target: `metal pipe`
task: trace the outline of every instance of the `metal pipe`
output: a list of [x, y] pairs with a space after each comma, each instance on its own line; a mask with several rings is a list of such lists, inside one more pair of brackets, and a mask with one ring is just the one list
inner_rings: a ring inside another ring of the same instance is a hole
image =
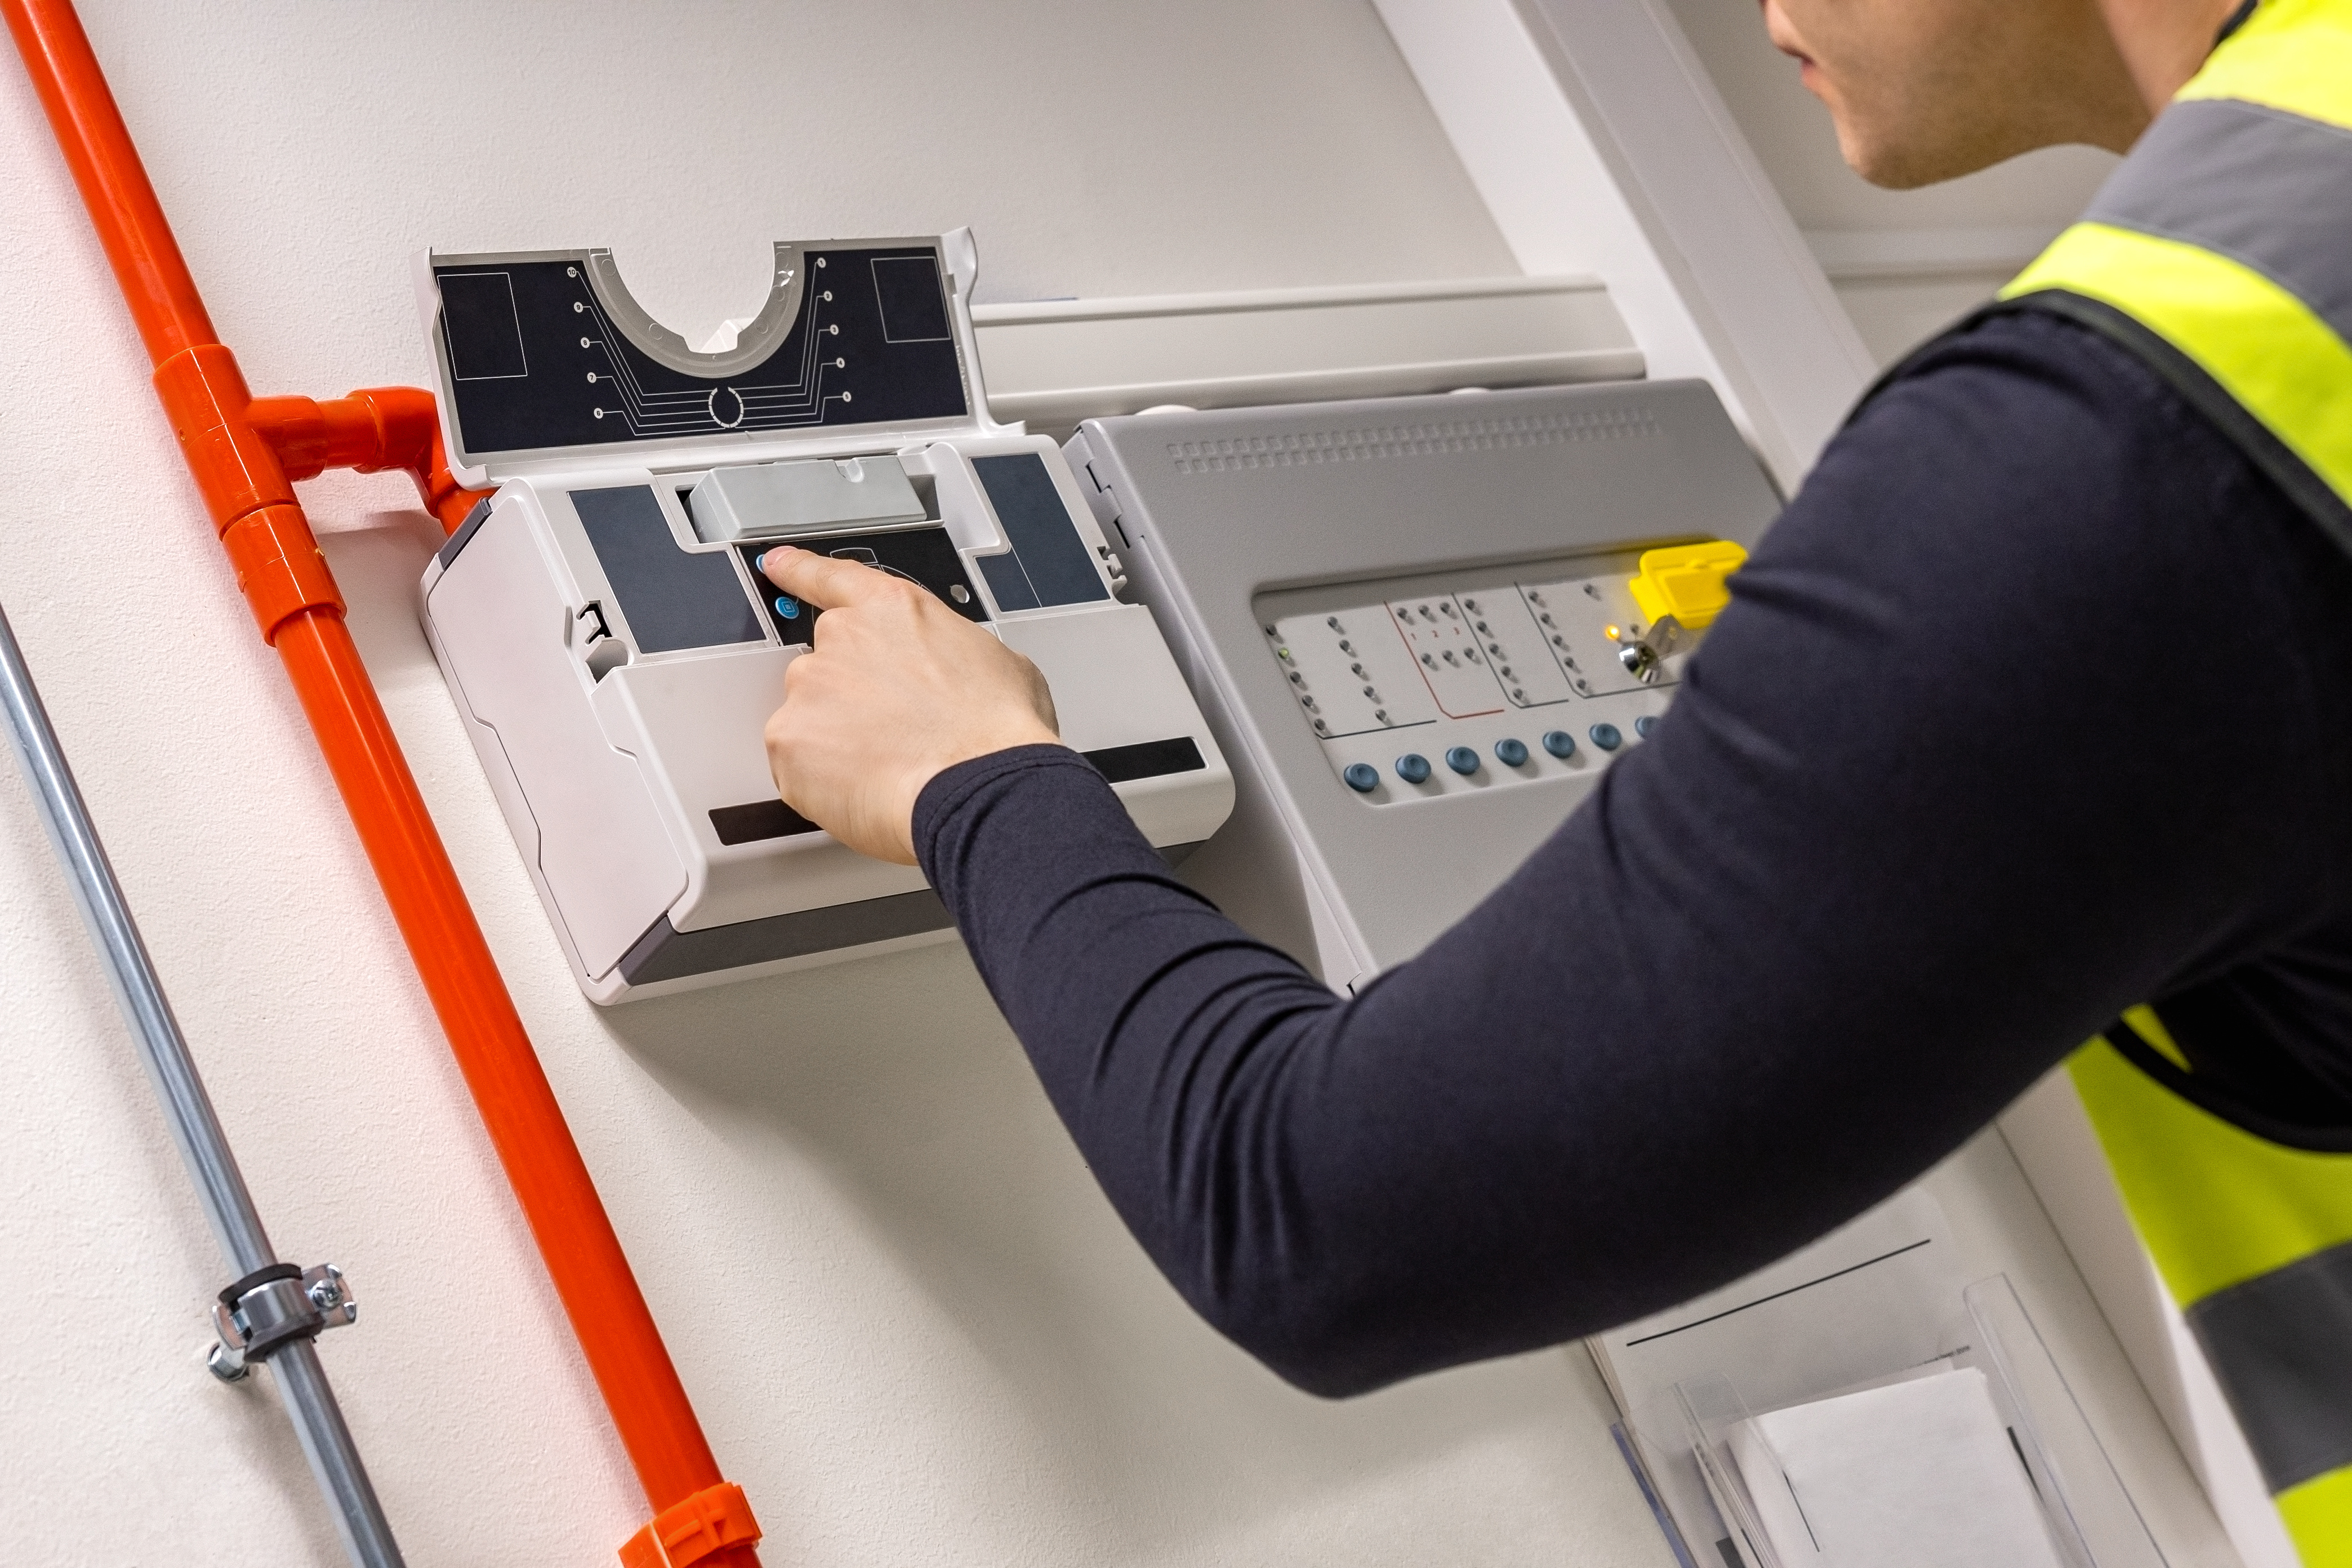
[[342, 619], [343, 603], [290, 485], [331, 463], [408, 469], [446, 528], [454, 528], [471, 500], [448, 477], [427, 395], [399, 388], [362, 392], [331, 405], [252, 397], [230, 352], [220, 344], [71, 0], [0, 0], [5, 17], [155, 366], [154, 385], [264, 638], [278, 651], [436, 1014], [655, 1516], [620, 1552], [631, 1568], [757, 1568], [758, 1527], [740, 1489], [723, 1477]]
[[313, 1341], [299, 1339], [278, 1349], [266, 1363], [320, 1489], [328, 1499], [348, 1556], [362, 1568], [403, 1568], [403, 1558], [333, 1394]]
[[[216, 1239], [235, 1277], [241, 1279], [278, 1262], [246, 1184], [5, 614], [0, 609], [0, 709], [5, 709], [9, 738], [121, 1007]], [[298, 1340], [278, 1347], [267, 1362], [350, 1557], [361, 1568], [401, 1568], [403, 1560], [310, 1341]]]

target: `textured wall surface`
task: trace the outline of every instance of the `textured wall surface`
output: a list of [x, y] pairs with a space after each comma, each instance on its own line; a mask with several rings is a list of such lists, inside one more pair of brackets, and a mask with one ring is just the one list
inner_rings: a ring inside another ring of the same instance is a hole
[[[598, 1015], [576, 994], [414, 624], [413, 595], [431, 541], [401, 481], [337, 478], [306, 487], [365, 653], [719, 1452], [769, 1527], [771, 1563], [1644, 1563], [1664, 1555], [1591, 1410], [1603, 1399], [1579, 1357], [1531, 1356], [1336, 1407], [1288, 1391], [1193, 1320], [1132, 1246], [1089, 1181], [960, 949], [950, 946]], [[759, 300], [768, 239], [975, 226], [988, 299], [1492, 275], [1509, 261], [1371, 11], [1358, 0], [991, 5], [92, 5], [89, 25], [219, 324], [257, 390], [325, 395], [425, 374], [406, 269], [413, 250], [610, 242], [642, 298], [691, 337]], [[364, 1310], [323, 1352], [413, 1563], [605, 1563], [644, 1510], [279, 668], [255, 636], [146, 386], [144, 361], [14, 56], [0, 61], [0, 586], [280, 1249], [348, 1268]], [[0, 1560], [70, 1566], [336, 1562], [331, 1531], [270, 1392], [218, 1387], [201, 1369], [203, 1302], [225, 1278], [14, 769], [0, 771], [0, 1286], [19, 1328], [0, 1382]]]

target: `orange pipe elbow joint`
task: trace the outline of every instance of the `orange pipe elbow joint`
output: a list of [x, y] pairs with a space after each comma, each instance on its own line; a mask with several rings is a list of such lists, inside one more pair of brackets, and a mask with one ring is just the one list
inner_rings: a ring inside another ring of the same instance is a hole
[[154, 386], [263, 637], [278, 650], [306, 713], [656, 1518], [620, 1550], [629, 1568], [757, 1568], [758, 1527], [740, 1489], [724, 1480], [343, 621], [344, 604], [291, 486], [331, 468], [407, 472], [445, 531], [454, 531], [480, 498], [450, 475], [433, 396], [415, 388], [367, 388], [340, 399], [253, 398], [230, 351], [219, 343], [70, 0], [0, 0], [0, 5], [154, 365]]
[[410, 474], [425, 507], [451, 533], [486, 493], [464, 489], [450, 473], [435, 400], [430, 393], [409, 387], [360, 389], [343, 398], [320, 401], [301, 397], [268, 397], [252, 401], [247, 417], [277, 452], [290, 479], [306, 479], [329, 469], [347, 468], [364, 473], [397, 470]]

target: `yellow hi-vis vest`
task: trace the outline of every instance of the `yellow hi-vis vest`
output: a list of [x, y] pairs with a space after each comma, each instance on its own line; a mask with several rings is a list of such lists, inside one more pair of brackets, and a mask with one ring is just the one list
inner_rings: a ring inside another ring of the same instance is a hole
[[[2000, 308], [2054, 310], [2129, 346], [2231, 437], [2320, 526], [2352, 552], [2352, 0], [2265, 0], [2156, 121], [2078, 221], [2002, 292]], [[2352, 1130], [2331, 1139], [2280, 1125], [2235, 1103], [2200, 1074], [2153, 1010], [2137, 1007], [2078, 1053], [2069, 1066], [2142, 1237], [2210, 1362], [2307, 1568], [2352, 1568]]]

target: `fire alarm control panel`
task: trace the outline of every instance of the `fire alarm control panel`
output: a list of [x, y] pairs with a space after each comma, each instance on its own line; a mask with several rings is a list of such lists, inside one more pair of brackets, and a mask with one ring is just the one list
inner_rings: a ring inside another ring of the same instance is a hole
[[1242, 804], [1214, 860], [1247, 867], [1242, 884], [1206, 889], [1343, 988], [1410, 957], [1499, 884], [1613, 767], [1643, 747], [1664, 721], [1691, 653], [1727, 596], [1724, 583], [1780, 509], [1771, 486], [1709, 386], [1700, 382], [1633, 382], [1088, 419], [1065, 448], [1079, 484], [1182, 662], [1241, 780]]
[[754, 564], [768, 545], [787, 541], [913, 580], [1035, 662], [1050, 683], [1065, 741], [1103, 772], [1151, 843], [1173, 862], [1218, 829], [1234, 803], [1232, 774], [1148, 610], [1122, 601], [1123, 568], [1055, 444], [989, 417], [968, 312], [976, 258], [967, 232], [936, 237], [777, 245], [766, 306], [727, 342], [693, 349], [636, 306], [606, 250], [421, 256], [416, 277], [453, 469], [463, 483], [495, 489], [441, 549], [422, 579], [422, 620], [448, 687], [579, 985], [602, 1004], [943, 939], [951, 921], [919, 871], [859, 857], [779, 800], [765, 761], [762, 726], [782, 700], [784, 669], [811, 645], [817, 611], [769, 585]]

